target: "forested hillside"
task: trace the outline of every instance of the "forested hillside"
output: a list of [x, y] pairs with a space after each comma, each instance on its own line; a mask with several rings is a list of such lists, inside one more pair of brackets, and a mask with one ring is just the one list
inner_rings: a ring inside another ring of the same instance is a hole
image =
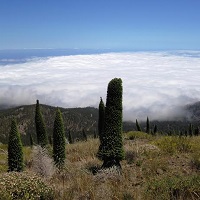
[[[11, 120], [15, 115], [19, 128], [19, 130], [22, 135], [22, 141], [24, 145], [28, 145], [30, 141], [30, 134], [32, 134], [34, 141], [36, 141], [35, 124], [34, 118], [35, 116], [35, 105], [28, 105], [26, 106], [22, 106], [14, 108], [6, 109], [0, 111], [0, 143], [7, 143], [7, 138], [10, 128]], [[74, 139], [78, 138], [81, 139], [82, 135], [83, 128], [87, 134], [92, 134], [96, 131], [97, 127], [98, 110], [95, 108], [89, 107], [85, 108], [66, 108], [68, 109], [60, 108], [63, 115], [66, 137], [70, 131]], [[50, 137], [52, 134], [53, 128], [53, 124], [55, 117], [56, 107], [49, 106], [45, 105], [41, 105], [41, 111], [47, 128], [47, 132]]]

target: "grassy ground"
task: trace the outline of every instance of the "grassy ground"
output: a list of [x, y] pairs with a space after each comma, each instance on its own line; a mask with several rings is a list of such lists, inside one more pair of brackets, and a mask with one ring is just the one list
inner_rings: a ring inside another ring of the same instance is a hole
[[[122, 171], [121, 175], [116, 169], [101, 170], [95, 173], [103, 163], [96, 158], [96, 154], [98, 149], [99, 143], [98, 139], [90, 139], [86, 142], [79, 142], [67, 145], [66, 150], [67, 159], [65, 167], [63, 171], [54, 173], [51, 177], [50, 175], [43, 177], [44, 181], [52, 186], [54, 191], [54, 199], [74, 199], [87, 200], [85, 199], [98, 200], [102, 199], [109, 200], [115, 200], [150, 199], [200, 199], [200, 136], [196, 137], [159, 136], [150, 136], [140, 132], [130, 132], [124, 135], [125, 160], [121, 161], [122, 167]], [[5, 172], [7, 168], [6, 160], [7, 158], [5, 145], [0, 145], [0, 169], [1, 173]], [[31, 162], [32, 157], [30, 148], [24, 148], [25, 156], [26, 171], [32, 171], [33, 169]]]

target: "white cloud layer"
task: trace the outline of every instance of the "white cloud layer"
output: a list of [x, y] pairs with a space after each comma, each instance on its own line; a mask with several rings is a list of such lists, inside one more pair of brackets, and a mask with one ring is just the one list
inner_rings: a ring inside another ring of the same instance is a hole
[[180, 106], [200, 100], [200, 52], [179, 52], [174, 53], [166, 52], [144, 52], [122, 53], [111, 53], [92, 55], [82, 55], [68, 56], [52, 57], [29, 60], [28, 62], [19, 64], [12, 64], [5, 66], [0, 66], [0, 104], [6, 104], [15, 105], [35, 103], [36, 99], [39, 99], [41, 103], [57, 106], [70, 107], [77, 107], [94, 106], [97, 108], [101, 95], [106, 102], [107, 83], [113, 78], [118, 77], [122, 78], [124, 95], [123, 94], [124, 119], [128, 120], [143, 119], [148, 115], [152, 119], [162, 119], [172, 117], [176, 117], [182, 114]]

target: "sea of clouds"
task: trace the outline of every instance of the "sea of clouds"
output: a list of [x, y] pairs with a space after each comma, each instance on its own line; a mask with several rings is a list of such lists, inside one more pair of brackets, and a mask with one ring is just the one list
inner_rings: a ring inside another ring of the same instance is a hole
[[184, 115], [183, 106], [200, 100], [200, 51], [179, 51], [175, 52], [138, 52], [116, 53], [111, 53], [84, 55], [62, 56], [31, 59], [24, 63], [12, 64], [4, 65], [0, 66], [0, 104], [13, 105], [33, 104], [38, 98], [42, 104], [65, 107], [82, 107], [91, 106], [98, 107], [101, 96], [106, 103], [107, 84], [112, 78], [119, 77], [123, 80], [123, 98], [124, 120], [144, 119], [148, 116], [152, 119], [169, 119], [178, 117]]

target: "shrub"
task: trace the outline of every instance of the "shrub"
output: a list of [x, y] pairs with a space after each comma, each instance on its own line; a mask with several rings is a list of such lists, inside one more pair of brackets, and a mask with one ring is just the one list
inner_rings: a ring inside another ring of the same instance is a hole
[[32, 171], [33, 171], [37, 174], [44, 177], [48, 178], [50, 177], [54, 174], [55, 170], [53, 159], [49, 156], [48, 151], [40, 146], [34, 146], [33, 149], [32, 157], [32, 161], [31, 165]]
[[34, 174], [30, 174], [26, 172], [20, 172], [22, 173], [15, 172], [11, 172], [9, 173], [4, 173], [0, 174], [0, 200], [12, 200], [10, 199], [25, 200], [29, 199], [32, 200], [41, 200], [39, 199], [45, 200], [49, 200], [53, 199], [53, 189], [41, 179], [41, 178]]
[[152, 181], [147, 182], [145, 190], [145, 197], [150, 200], [153, 199], [159, 200], [178, 199], [190, 200], [191, 199], [197, 200], [200, 196], [200, 176], [198, 175], [192, 175], [188, 176], [182, 176], [172, 177], [166, 176], [168, 177], [163, 177], [160, 179], [150, 180]]
[[64, 127], [62, 115], [59, 109], [57, 107], [56, 115], [54, 123], [53, 136], [53, 155], [54, 161], [57, 167], [59, 167], [59, 168], [64, 166], [66, 156], [65, 151], [65, 138]]
[[177, 152], [186, 153], [191, 151], [191, 139], [187, 137], [183, 136], [164, 136], [166, 137], [162, 137], [155, 141], [154, 140], [154, 144], [158, 146], [163, 152], [171, 155]]
[[42, 146], [43, 147], [47, 145], [48, 143], [48, 139], [46, 131], [46, 129], [42, 114], [40, 110], [40, 106], [39, 101], [38, 99], [36, 103], [35, 117], [35, 121], [36, 131], [38, 144]]
[[114, 78], [109, 82], [107, 91], [107, 95], [105, 113], [104, 129], [101, 142], [98, 153], [98, 157], [102, 160], [104, 161], [102, 168], [103, 167], [108, 168], [113, 166], [115, 165], [121, 167], [120, 165], [120, 161], [124, 158], [124, 153], [122, 139], [122, 86], [122, 80], [119, 78]]
[[9, 134], [8, 149], [8, 171], [22, 171], [24, 167], [23, 154], [21, 138], [17, 128], [16, 120], [14, 119], [13, 118], [11, 125], [11, 129]]
[[131, 140], [138, 139], [151, 139], [152, 137], [152, 136], [144, 132], [138, 131], [131, 131], [127, 133], [126, 136], [127, 138]]

